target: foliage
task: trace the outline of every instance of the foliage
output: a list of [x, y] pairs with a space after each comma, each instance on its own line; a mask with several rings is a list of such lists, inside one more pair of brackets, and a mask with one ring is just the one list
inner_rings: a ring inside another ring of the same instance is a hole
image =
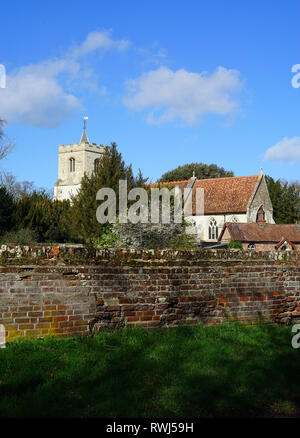
[[13, 198], [12, 196], [4, 186], [0, 186], [0, 235], [1, 235], [10, 229], [13, 225], [13, 215], [14, 205]]
[[112, 229], [111, 223], [106, 226], [104, 226], [103, 225], [101, 234], [99, 238], [94, 240], [94, 247], [99, 248], [112, 248], [117, 246], [117, 237], [115, 233]]
[[271, 176], [266, 176], [266, 181], [270, 196], [273, 207], [273, 216], [275, 223], [284, 224], [292, 223], [296, 223], [300, 221], [300, 186], [299, 182], [295, 182], [289, 183], [283, 180], [274, 180]]
[[183, 233], [183, 228], [182, 224], [176, 224], [172, 223], [168, 224], [163, 224], [159, 223], [157, 224], [147, 223], [149, 224], [140, 223], [134, 224], [129, 222], [125, 224], [116, 223], [113, 227], [116, 237], [116, 247], [159, 249], [170, 248], [172, 239]]
[[242, 245], [240, 241], [232, 241], [230, 238], [230, 241], [228, 245], [228, 248], [234, 249], [238, 249], [242, 250], [243, 249]]
[[220, 325], [168, 328], [148, 330], [133, 328], [110, 332], [103, 332], [99, 335], [65, 339], [25, 340], [8, 344], [6, 349], [0, 349], [0, 367], [1, 383], [0, 414], [1, 418], [58, 418], [151, 418], [248, 417], [297, 416], [300, 408], [300, 381], [296, 378], [300, 365], [299, 351], [291, 347], [291, 327], [264, 325], [251, 326], [225, 323]]
[[71, 215], [71, 206], [69, 201], [52, 201], [47, 192], [34, 190], [32, 193], [25, 193], [20, 197], [15, 200], [14, 217], [15, 226], [17, 230], [20, 229], [29, 228], [37, 234], [39, 242], [62, 242], [72, 241], [72, 237], [69, 224]]
[[134, 177], [131, 166], [126, 166], [121, 155], [117, 150], [116, 144], [112, 143], [110, 147], [105, 147], [105, 153], [96, 170], [91, 176], [85, 175], [82, 181], [82, 186], [77, 196], [72, 199], [73, 205], [68, 201], [62, 201], [52, 200], [52, 196], [46, 190], [38, 189], [30, 182], [19, 183], [14, 176], [8, 173], [1, 173], [0, 178], [2, 185], [0, 189], [0, 236], [11, 230], [10, 239], [13, 235], [18, 241], [20, 232], [22, 236], [25, 230], [32, 230], [36, 239], [40, 242], [80, 242], [91, 243], [96, 239], [105, 246], [114, 244], [114, 235], [107, 224], [103, 225], [99, 224], [96, 219], [96, 212], [98, 205], [96, 198], [97, 191], [103, 187], [113, 188], [118, 198], [119, 188], [119, 180], [127, 180], [128, 190], [135, 186], [142, 186], [147, 180], [139, 170], [137, 177]]
[[2, 236], [1, 236], [0, 241], [2, 244], [6, 244], [27, 245], [33, 245], [37, 244], [38, 240], [38, 233], [35, 231], [31, 229], [27, 228], [23, 228], [16, 231], [11, 231], [7, 232]]
[[99, 162], [95, 171], [90, 175], [85, 174], [82, 180], [80, 189], [77, 195], [72, 198], [73, 207], [72, 208], [72, 227], [74, 232], [78, 236], [79, 240], [89, 243], [94, 241], [101, 235], [103, 226], [96, 220], [96, 211], [99, 203], [96, 199], [96, 195], [99, 189], [104, 188], [111, 188], [115, 191], [117, 199], [119, 195], [119, 180], [127, 180], [129, 191], [134, 185], [135, 180], [132, 171], [131, 166], [126, 166], [121, 154], [118, 152], [116, 143], [111, 143], [111, 146], [106, 146], [104, 155]]
[[[159, 223], [136, 223], [136, 224], [129, 222], [124, 224], [119, 222], [113, 225], [113, 230], [116, 236], [116, 246], [120, 247], [137, 248], [157, 249], [172, 248], [191, 249], [196, 247], [196, 243], [193, 238], [185, 233], [186, 224], [182, 216], [182, 223], [176, 223], [174, 220], [174, 196], [170, 196], [170, 223], [162, 223], [162, 202], [159, 203]], [[146, 189], [148, 193], [148, 211], [150, 211], [151, 201], [151, 189], [148, 185]], [[164, 185], [162, 187], [169, 190], [173, 188], [172, 184]], [[159, 184], [156, 188], [162, 188]]]
[[183, 233], [176, 236], [170, 240], [170, 248], [173, 249], [189, 250], [196, 249], [198, 246], [196, 241], [193, 235], [190, 235], [185, 232], [183, 232]]
[[233, 171], [225, 171], [224, 167], [219, 167], [215, 164], [207, 165], [203, 163], [191, 163], [189, 164], [181, 165], [174, 169], [163, 174], [157, 182], [164, 182], [185, 180], [189, 179], [193, 176], [193, 172], [195, 173], [195, 177], [199, 179], [213, 178], [228, 177], [234, 176]]

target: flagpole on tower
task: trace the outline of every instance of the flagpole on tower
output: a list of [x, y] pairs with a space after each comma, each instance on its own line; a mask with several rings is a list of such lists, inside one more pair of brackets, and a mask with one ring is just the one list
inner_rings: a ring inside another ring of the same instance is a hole
[[83, 128], [85, 132], [86, 129], [86, 122], [88, 119], [89, 118], [85, 116], [83, 119], [84, 121], [84, 127]]

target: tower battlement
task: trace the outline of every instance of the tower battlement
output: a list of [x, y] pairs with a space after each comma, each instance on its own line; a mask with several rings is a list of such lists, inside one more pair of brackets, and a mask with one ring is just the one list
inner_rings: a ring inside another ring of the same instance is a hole
[[66, 152], [83, 150], [92, 151], [103, 153], [104, 153], [105, 149], [105, 147], [101, 144], [97, 145], [96, 143], [80, 143], [76, 142], [72, 144], [60, 144], [59, 147], [59, 153], [63, 153]]

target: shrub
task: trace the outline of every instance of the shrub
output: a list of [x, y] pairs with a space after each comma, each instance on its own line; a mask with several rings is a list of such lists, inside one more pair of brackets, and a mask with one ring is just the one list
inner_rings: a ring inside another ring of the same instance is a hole
[[177, 236], [170, 240], [170, 248], [175, 249], [184, 249], [182, 250], [196, 249], [197, 247], [197, 243], [193, 235], [189, 235], [189, 234], [184, 233], [182, 234]]
[[243, 250], [243, 249], [242, 245], [240, 241], [233, 241], [231, 239], [228, 245], [228, 248], [234, 249], [238, 249]]
[[25, 228], [15, 231], [6, 232], [0, 239], [1, 244], [7, 244], [28, 245], [33, 245], [37, 244], [38, 240], [38, 236], [37, 232], [28, 228]]
[[116, 247], [117, 239], [117, 237], [112, 228], [110, 225], [108, 225], [104, 227], [100, 237], [94, 241], [94, 245], [92, 245], [96, 248], [111, 248]]

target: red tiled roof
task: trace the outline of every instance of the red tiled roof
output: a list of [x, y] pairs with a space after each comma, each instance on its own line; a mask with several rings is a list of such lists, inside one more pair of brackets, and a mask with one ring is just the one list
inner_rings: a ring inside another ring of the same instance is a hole
[[[204, 188], [204, 214], [241, 213], [246, 213], [248, 204], [251, 196], [258, 181], [259, 175], [254, 176], [232, 177], [225, 178], [197, 180], [195, 183], [193, 192], [198, 188]], [[195, 211], [194, 198], [193, 200], [193, 212]]]
[[281, 242], [284, 238], [292, 242], [300, 242], [300, 225], [294, 224], [268, 224], [260, 225], [256, 223], [225, 223], [221, 233], [218, 240], [221, 241], [225, 230], [227, 228], [233, 241], [250, 242]]
[[[249, 200], [260, 177], [260, 175], [256, 175], [254, 176], [231, 177], [204, 179], [196, 180], [193, 189], [193, 214], [196, 210], [195, 201], [195, 190], [198, 188], [204, 188], [204, 214], [219, 214], [246, 213]], [[182, 192], [190, 180], [185, 180], [181, 181], [177, 181], [159, 183], [164, 185], [172, 184], [179, 185]], [[150, 184], [148, 186], [155, 186], [160, 184], [158, 183]]]
[[154, 183], [146, 184], [148, 186], [152, 186], [167, 185], [171, 185], [184, 183], [188, 183], [189, 180], [182, 180], [178, 181], [164, 182], [158, 182]]
[[290, 241], [289, 239], [285, 238], [283, 238], [276, 246], [275, 244], [275, 249], [277, 249], [281, 247], [283, 245], [287, 244], [287, 243], [295, 249], [295, 245], [291, 242]]

